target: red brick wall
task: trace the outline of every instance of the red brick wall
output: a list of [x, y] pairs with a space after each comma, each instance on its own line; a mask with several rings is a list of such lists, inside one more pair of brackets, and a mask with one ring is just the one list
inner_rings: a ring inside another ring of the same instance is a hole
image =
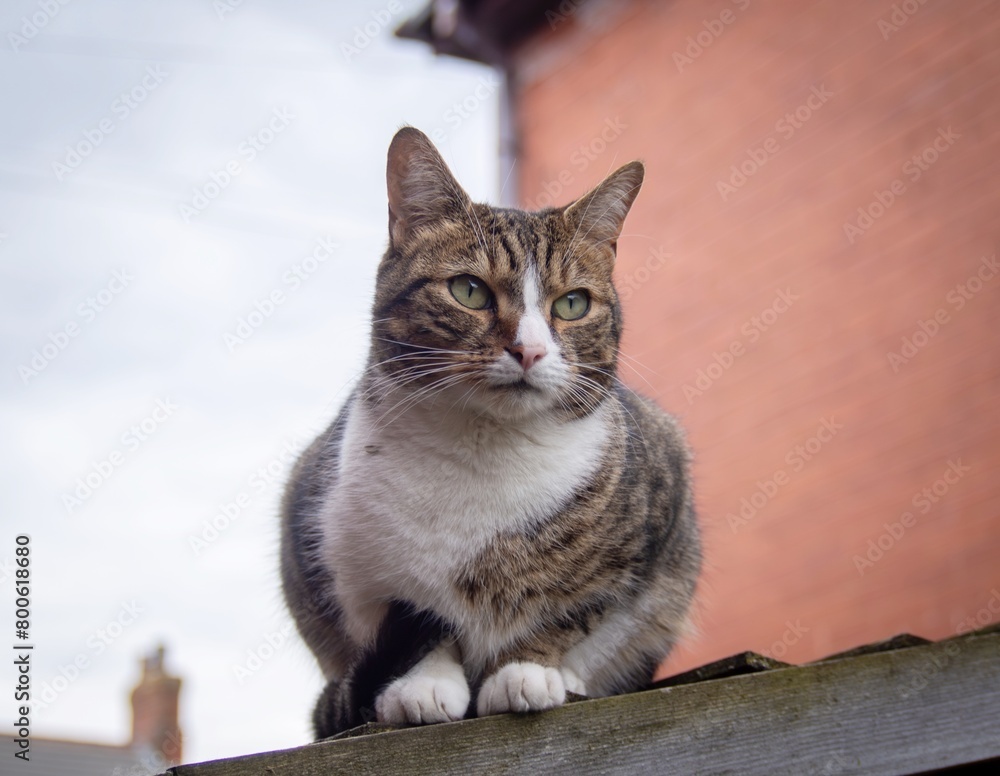
[[[698, 498], [706, 539], [707, 565], [698, 605], [701, 636], [680, 649], [665, 669], [673, 671], [750, 648], [799, 662], [908, 630], [932, 639], [953, 635], [969, 617], [1000, 621], [1000, 346], [1000, 278], [982, 259], [997, 254], [1000, 225], [1000, 4], [993, 2], [860, 2], [679, 1], [667, 3], [590, 1], [544, 28], [515, 54], [522, 201], [529, 205], [561, 204], [633, 157], [646, 161], [647, 179], [620, 240], [618, 277], [626, 302], [626, 353], [642, 365], [622, 370], [624, 379], [682, 417], [695, 450]], [[897, 360], [905, 337], [917, 342]], [[734, 176], [732, 166], [746, 165], [745, 179]]]

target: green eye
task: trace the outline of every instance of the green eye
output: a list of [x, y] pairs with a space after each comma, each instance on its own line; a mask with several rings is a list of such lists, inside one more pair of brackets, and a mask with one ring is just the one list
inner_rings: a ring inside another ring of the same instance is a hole
[[580, 319], [588, 312], [590, 304], [589, 294], [585, 290], [579, 289], [567, 293], [555, 300], [552, 309], [553, 315], [561, 319], [569, 321]]
[[449, 289], [456, 300], [465, 307], [478, 310], [486, 308], [491, 304], [493, 296], [485, 282], [475, 276], [464, 274], [452, 278], [449, 282]]

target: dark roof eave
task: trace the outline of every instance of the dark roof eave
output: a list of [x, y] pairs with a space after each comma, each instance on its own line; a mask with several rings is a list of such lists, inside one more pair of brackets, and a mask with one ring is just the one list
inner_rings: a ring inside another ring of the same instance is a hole
[[428, 5], [421, 11], [401, 24], [394, 33], [396, 37], [426, 43], [439, 55], [447, 55], [481, 63], [490, 64], [489, 60], [480, 52], [474, 51], [463, 45], [453, 36], [439, 37], [434, 34], [433, 27], [433, 14], [432, 5]]
[[505, 61], [509, 52], [534, 33], [548, 18], [548, 14], [559, 5], [560, 0], [460, 0], [451, 18], [436, 18], [436, 4], [432, 1], [394, 30], [399, 38], [421, 41], [431, 46], [436, 53], [488, 64], [500, 64]]

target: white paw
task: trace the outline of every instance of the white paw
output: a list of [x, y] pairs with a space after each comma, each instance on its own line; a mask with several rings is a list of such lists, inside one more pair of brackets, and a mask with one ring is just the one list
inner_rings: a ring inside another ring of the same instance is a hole
[[582, 696], [587, 696], [587, 689], [585, 684], [576, 672], [569, 668], [562, 666], [560, 670], [563, 680], [566, 692], [576, 694]]
[[394, 725], [414, 725], [456, 721], [464, 718], [470, 701], [469, 687], [464, 679], [460, 682], [452, 678], [418, 675], [401, 677], [390, 684], [378, 697], [375, 704], [378, 722]]
[[535, 711], [549, 709], [562, 705], [565, 701], [566, 692], [563, 678], [559, 670], [533, 663], [510, 663], [486, 679], [480, 690], [477, 703], [477, 711], [479, 716], [503, 713], [510, 711], [519, 712]]

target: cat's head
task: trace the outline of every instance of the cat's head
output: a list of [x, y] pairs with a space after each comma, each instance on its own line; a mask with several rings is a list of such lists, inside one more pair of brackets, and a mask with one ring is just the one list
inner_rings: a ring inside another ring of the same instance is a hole
[[621, 167], [586, 195], [565, 207], [529, 212], [473, 203], [452, 175], [430, 140], [418, 130], [407, 126], [397, 133], [389, 148], [387, 169], [390, 244], [378, 270], [373, 320], [372, 360], [375, 364], [375, 386], [410, 393], [412, 400], [444, 401], [505, 420], [554, 411], [580, 417], [593, 409], [614, 385], [621, 326], [620, 304], [612, 282], [617, 240], [643, 178], [643, 166], [637, 161]]

